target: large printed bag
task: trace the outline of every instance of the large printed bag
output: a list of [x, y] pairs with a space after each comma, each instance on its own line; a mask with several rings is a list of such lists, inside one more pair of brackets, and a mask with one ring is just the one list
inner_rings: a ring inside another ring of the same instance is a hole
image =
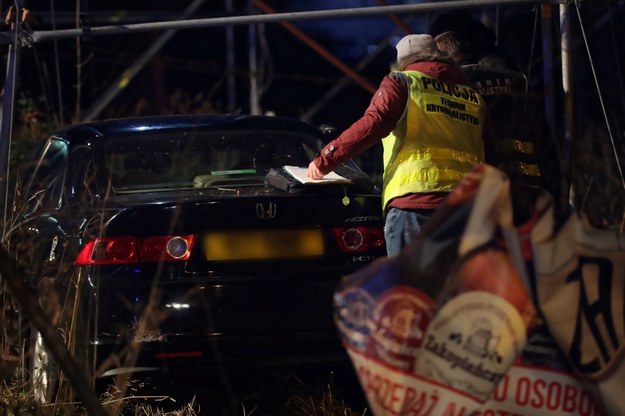
[[539, 323], [533, 327], [528, 335], [526, 346], [521, 354], [499, 383], [489, 400], [470, 416], [520, 416], [600, 416], [604, 414], [592, 395], [575, 374], [548, 331], [545, 325]]
[[[605, 413], [577, 375], [550, 333], [544, 319], [538, 310], [534, 324], [529, 328], [525, 348], [497, 386], [491, 397], [473, 416], [517, 415], [530, 416], [599, 416]], [[519, 238], [522, 242], [523, 255], [527, 265], [527, 270], [534, 301], [537, 305], [535, 297], [535, 275], [532, 261], [533, 257], [530, 236], [535, 224], [545, 215], [551, 215], [551, 198], [545, 191], [540, 202], [536, 205], [533, 218], [516, 228]]]
[[344, 344], [352, 360], [371, 409], [376, 416], [391, 415], [467, 415], [480, 412], [525, 346], [527, 329], [533, 323], [535, 311], [528, 291], [523, 258], [513, 229], [508, 180], [502, 172], [492, 167], [483, 165], [477, 167], [462, 180], [416, 238], [399, 255], [379, 260], [344, 279], [335, 292], [335, 319]]
[[531, 237], [536, 277], [536, 295], [538, 305], [545, 319], [546, 325], [573, 368], [609, 415], [625, 415], [625, 402], [621, 397], [625, 392], [625, 300], [625, 236], [610, 231], [593, 228], [583, 217], [573, 213], [554, 236], [553, 230], [553, 214], [543, 216], [532, 231]]

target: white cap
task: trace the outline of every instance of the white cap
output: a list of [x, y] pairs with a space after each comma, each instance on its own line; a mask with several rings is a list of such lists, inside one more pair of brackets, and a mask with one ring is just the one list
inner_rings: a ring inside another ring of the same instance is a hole
[[435, 49], [436, 45], [434, 39], [431, 35], [427, 34], [411, 34], [404, 37], [398, 42], [396, 46], [397, 52], [397, 60], [400, 60], [408, 56], [422, 51], [428, 49]]

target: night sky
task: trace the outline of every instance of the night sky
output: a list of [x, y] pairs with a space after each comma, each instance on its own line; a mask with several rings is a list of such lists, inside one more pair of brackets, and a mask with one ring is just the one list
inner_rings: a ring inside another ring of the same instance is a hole
[[[104, 118], [154, 113], [199, 112], [250, 112], [250, 41], [256, 46], [260, 110], [290, 117], [304, 118], [316, 124], [331, 124], [343, 129], [361, 115], [372, 93], [351, 80], [330, 99], [326, 95], [346, 75], [277, 22], [255, 26], [253, 33], [247, 25], [233, 26], [234, 48], [228, 48], [226, 27], [180, 30], [98, 116]], [[24, 93], [38, 103], [42, 114], [58, 115], [62, 107], [63, 123], [73, 122], [87, 111], [117, 79], [162, 33], [151, 31], [126, 35], [95, 36], [77, 41], [73, 39], [41, 42], [22, 50], [18, 94]], [[394, 57], [394, 45], [405, 33], [388, 15], [372, 17], [293, 21], [295, 26], [346, 65], [355, 70], [362, 59], [375, 51], [375, 55], [365, 67], [357, 70], [371, 85], [377, 86]], [[39, 0], [25, 3], [31, 14], [29, 25], [34, 30], [51, 30], [53, 23], [59, 29], [75, 27], [77, 12], [85, 24], [94, 27], [115, 24], [175, 20], [192, 1], [169, 0], [149, 1], [82, 0], [77, 2], [55, 2]], [[622, 86], [617, 76], [622, 74], [623, 38], [624, 0], [596, 0], [590, 7], [582, 5], [583, 21], [602, 88], [614, 116], [623, 118]], [[470, 9], [472, 13], [497, 31], [499, 43], [530, 76], [530, 80], [537, 93], [542, 93], [543, 69], [543, 47], [539, 11], [532, 4]], [[572, 50], [575, 92], [581, 103], [580, 114], [601, 118], [600, 105], [575, 12], [572, 8]], [[279, 12], [378, 6], [383, 2], [370, 0], [264, 0], [265, 4]], [[192, 16], [200, 18], [263, 13], [255, 8], [250, 11], [250, 2], [209, 0]], [[396, 16], [415, 33], [426, 32], [436, 14], [403, 14]], [[559, 76], [559, 49], [553, 54], [556, 100], [561, 100], [561, 86]], [[559, 41], [557, 6], [551, 19], [553, 40]], [[406, 4], [418, 1], [389, 1], [385, 4]], [[77, 106], [78, 84], [80, 84], [80, 102]], [[54, 20], [50, 9], [54, 5]]]

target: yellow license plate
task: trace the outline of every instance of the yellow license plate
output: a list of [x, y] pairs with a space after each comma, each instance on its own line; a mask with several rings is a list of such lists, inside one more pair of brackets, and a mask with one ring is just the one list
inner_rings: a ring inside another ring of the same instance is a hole
[[207, 233], [204, 237], [204, 247], [207, 260], [247, 260], [296, 258], [322, 256], [323, 252], [323, 240], [320, 230], [268, 230], [264, 231], [235, 231]]

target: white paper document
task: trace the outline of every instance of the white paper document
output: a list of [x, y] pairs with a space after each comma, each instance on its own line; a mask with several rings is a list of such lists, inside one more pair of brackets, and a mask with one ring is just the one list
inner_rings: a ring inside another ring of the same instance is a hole
[[313, 184], [336, 183], [351, 183], [352, 181], [334, 172], [330, 172], [321, 179], [317, 180], [312, 179], [307, 176], [307, 167], [302, 167], [285, 165], [284, 167], [285, 171], [295, 178], [295, 179], [304, 184]]

